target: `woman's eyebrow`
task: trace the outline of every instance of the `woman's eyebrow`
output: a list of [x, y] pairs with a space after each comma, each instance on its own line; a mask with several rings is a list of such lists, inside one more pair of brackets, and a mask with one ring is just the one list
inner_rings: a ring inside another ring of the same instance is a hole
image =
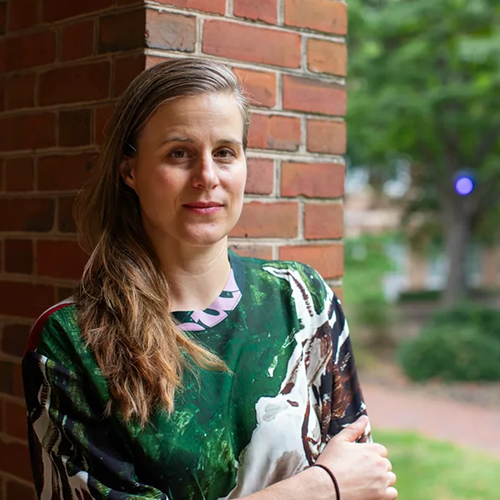
[[194, 140], [190, 138], [185, 136], [171, 135], [169, 136], [168, 136], [162, 141], [161, 146], [162, 146], [171, 142], [182, 142], [191, 143], [195, 142]]
[[227, 138], [225, 139], [221, 139], [217, 141], [217, 144], [235, 144], [241, 146], [242, 146], [242, 141], [234, 138]]
[[[189, 137], [176, 135], [170, 135], [165, 138], [160, 145], [160, 147], [172, 142], [190, 143], [194, 143], [195, 141]], [[225, 144], [235, 144], [241, 146], [243, 145], [242, 141], [235, 138], [224, 138], [218, 140], [217, 143], [218, 145]]]

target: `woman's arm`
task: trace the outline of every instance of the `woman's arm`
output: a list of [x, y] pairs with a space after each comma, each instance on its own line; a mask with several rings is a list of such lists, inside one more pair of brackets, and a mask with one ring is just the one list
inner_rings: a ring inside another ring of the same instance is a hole
[[38, 498], [50, 498], [54, 500], [66, 500], [78, 498], [97, 500], [111, 499], [116, 500], [168, 500], [167, 495], [152, 486], [141, 483], [138, 479], [133, 461], [123, 441], [102, 415], [102, 408], [92, 390], [92, 386], [71, 371], [36, 352], [28, 352], [23, 361], [23, 374], [28, 414], [28, 432], [32, 467]]
[[[368, 421], [367, 417], [363, 417], [347, 427], [331, 440], [321, 455], [317, 462], [328, 467], [335, 475], [339, 483], [342, 500], [395, 500], [398, 495], [393, 486], [397, 477], [390, 471], [391, 466], [387, 458], [387, 450], [382, 445], [360, 443], [356, 442], [365, 432]], [[310, 498], [317, 500], [337, 500], [332, 480], [325, 471], [318, 467], [313, 466], [290, 478], [279, 482], [261, 491], [245, 497], [241, 500], [302, 500]]]
[[[367, 412], [358, 378], [355, 361], [348, 324], [341, 305], [337, 297], [332, 294], [329, 316], [332, 352], [327, 366], [326, 373], [322, 376], [319, 391], [320, 406], [323, 419], [322, 423], [325, 441], [327, 442], [344, 428], [355, 421]], [[359, 442], [371, 442], [371, 431], [368, 425], [366, 432], [359, 437]]]

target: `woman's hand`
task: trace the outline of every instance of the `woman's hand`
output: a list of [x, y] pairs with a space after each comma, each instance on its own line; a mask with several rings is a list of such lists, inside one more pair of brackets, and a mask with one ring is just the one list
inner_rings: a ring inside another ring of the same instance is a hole
[[[342, 500], [393, 500], [397, 498], [398, 494], [397, 490], [393, 487], [396, 481], [396, 477], [392, 470], [392, 463], [387, 459], [388, 454], [387, 449], [381, 444], [356, 443], [357, 439], [364, 433], [368, 423], [368, 418], [364, 416], [345, 428], [330, 441], [320, 456], [316, 463], [321, 464], [329, 468], [337, 479], [341, 494]], [[317, 475], [321, 473], [333, 492], [334, 490], [331, 479], [326, 472], [317, 466]]]

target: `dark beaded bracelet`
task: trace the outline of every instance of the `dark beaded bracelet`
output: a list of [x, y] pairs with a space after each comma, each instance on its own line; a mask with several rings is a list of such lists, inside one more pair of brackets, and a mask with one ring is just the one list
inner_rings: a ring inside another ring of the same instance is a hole
[[336, 496], [336, 500], [341, 500], [340, 491], [340, 490], [337, 479], [331, 470], [325, 466], [321, 464], [314, 464], [315, 467], [319, 467], [326, 471], [328, 473], [332, 480], [335, 488]]

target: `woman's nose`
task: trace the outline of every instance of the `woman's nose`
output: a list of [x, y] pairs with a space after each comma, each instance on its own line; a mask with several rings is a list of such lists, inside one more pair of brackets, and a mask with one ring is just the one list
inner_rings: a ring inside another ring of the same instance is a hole
[[212, 189], [219, 184], [218, 173], [218, 167], [212, 156], [211, 152], [209, 153], [204, 153], [199, 155], [194, 166], [193, 173], [193, 185], [198, 188], [207, 189]]

